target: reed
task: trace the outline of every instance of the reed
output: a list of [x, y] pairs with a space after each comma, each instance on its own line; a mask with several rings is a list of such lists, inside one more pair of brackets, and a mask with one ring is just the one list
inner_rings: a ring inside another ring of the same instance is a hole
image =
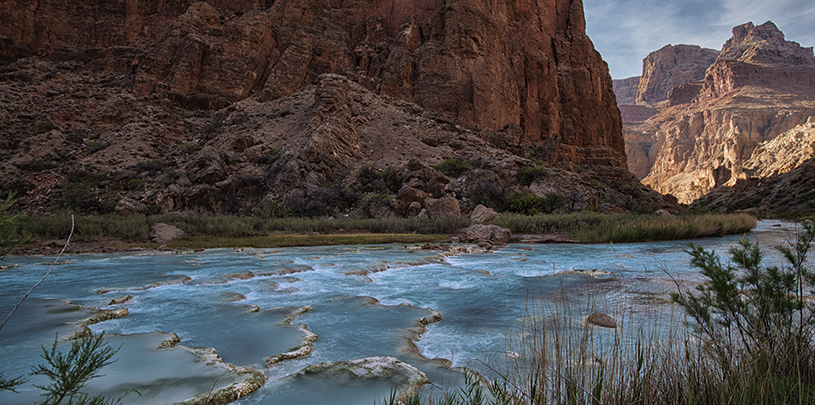
[[633, 215], [613, 214], [607, 215], [590, 212], [530, 216], [504, 213], [500, 216], [497, 224], [511, 229], [514, 234], [527, 233], [555, 233], [564, 234], [584, 243], [617, 243], [691, 239], [719, 236], [749, 232], [756, 224], [756, 219], [746, 214], [723, 215], [719, 214], [661, 216], [655, 215]]
[[[147, 242], [149, 238], [149, 230], [153, 224], [161, 222], [175, 226], [192, 236], [220, 238], [226, 242], [228, 238], [244, 238], [274, 236], [280, 240], [279, 233], [302, 234], [346, 234], [350, 233], [373, 234], [423, 234], [427, 235], [450, 234], [470, 224], [470, 219], [461, 217], [433, 219], [429, 218], [336, 219], [328, 217], [308, 218], [269, 218], [207, 215], [194, 211], [150, 216], [140, 215], [122, 216], [114, 214], [76, 217], [76, 239], [81, 241], [105, 239], [119, 239], [131, 242]], [[29, 235], [39, 239], [65, 239], [71, 228], [70, 216], [66, 215], [21, 217], [19, 221], [18, 232], [23, 235]], [[431, 236], [422, 240], [437, 241], [439, 237]], [[410, 240], [410, 237], [402, 236], [400, 240]], [[364, 240], [374, 240], [377, 238], [368, 237]], [[345, 236], [343, 240], [352, 240]], [[298, 240], [295, 236], [289, 240]]]
[[512, 405], [529, 404], [608, 405], [625, 404], [664, 405], [765, 404], [815, 404], [815, 306], [804, 292], [815, 287], [815, 275], [806, 262], [806, 256], [815, 238], [815, 225], [805, 225], [804, 230], [786, 245], [778, 248], [789, 263], [783, 268], [762, 266], [758, 246], [745, 241], [731, 250], [732, 264], [723, 265], [714, 253], [690, 247], [691, 265], [700, 269], [707, 281], [693, 292], [679, 288], [673, 299], [684, 312], [676, 317], [644, 322], [634, 313], [615, 314], [619, 319], [615, 330], [590, 327], [579, 321], [593, 305], [575, 305], [564, 293], [554, 297], [530, 299], [523, 326], [508, 338], [507, 348], [509, 363], [505, 366], [487, 363], [489, 369], [499, 376], [490, 383], [468, 377], [464, 387], [438, 394], [424, 389], [404, 399], [394, 394], [384, 403], [471, 405], [491, 404]]

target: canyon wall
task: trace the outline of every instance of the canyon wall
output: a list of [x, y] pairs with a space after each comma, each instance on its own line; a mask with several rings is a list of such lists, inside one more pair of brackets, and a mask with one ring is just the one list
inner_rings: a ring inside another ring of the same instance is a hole
[[[662, 193], [675, 195], [682, 203], [690, 203], [715, 187], [733, 185], [739, 180], [769, 175], [746, 162], [758, 162], [773, 167], [781, 165], [788, 171], [790, 165], [771, 163], [786, 159], [769, 151], [779, 149], [762, 147], [777, 137], [803, 125], [815, 114], [815, 59], [812, 48], [802, 48], [799, 44], [785, 40], [782, 32], [771, 21], [757, 27], [750, 23], [733, 28], [733, 36], [724, 46], [715, 61], [706, 71], [702, 80], [675, 84], [667, 93], [667, 100], [653, 105], [657, 113], [646, 119], [626, 122], [625, 134], [630, 169], [647, 185]], [[808, 151], [802, 142], [800, 155], [796, 152], [795, 162], [806, 160]], [[640, 82], [639, 90], [650, 86], [644, 77]], [[647, 97], [636, 100], [645, 105]]]
[[[215, 107], [254, 96], [263, 101], [275, 100], [312, 84], [320, 74], [331, 73], [344, 75], [376, 93], [405, 99], [460, 125], [476, 125], [502, 134], [492, 139], [501, 146], [518, 148], [554, 164], [604, 165], [626, 168], [621, 122], [608, 69], [586, 35], [582, 0], [420, 0], [358, 0], [338, 2], [323, 0], [260, 0], [193, 2], [68, 0], [38, 1], [7, 0], [0, 2], [0, 34], [3, 38], [3, 54], [8, 57], [78, 52], [92, 48], [129, 48], [128, 60], [117, 65], [118, 69], [131, 68], [136, 72], [134, 88], [135, 95], [165, 97], [171, 93], [209, 96]], [[110, 51], [94, 53], [108, 58]]]

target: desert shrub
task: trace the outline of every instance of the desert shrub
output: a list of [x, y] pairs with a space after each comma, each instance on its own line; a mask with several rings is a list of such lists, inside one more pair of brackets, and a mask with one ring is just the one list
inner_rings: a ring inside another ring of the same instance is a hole
[[85, 146], [89, 154], [93, 154], [99, 151], [108, 147], [109, 145], [104, 142], [100, 141], [90, 141], [85, 144]]
[[550, 193], [543, 197], [539, 197], [533, 193], [515, 192], [509, 192], [504, 197], [505, 203], [509, 211], [529, 215], [535, 215], [541, 213], [550, 214], [558, 210], [565, 208], [564, 203], [564, 199], [562, 195], [555, 193]]
[[432, 165], [431, 166], [442, 173], [447, 176], [453, 177], [457, 177], [470, 170], [470, 168], [467, 162], [461, 159], [457, 158], [448, 158], [440, 163]]
[[191, 141], [189, 142], [185, 142], [180, 144], [179, 147], [179, 151], [181, 154], [190, 155], [195, 153], [199, 150], [200, 146], [197, 142]]
[[373, 213], [372, 210], [376, 207], [389, 207], [394, 199], [393, 195], [375, 193], [371, 193], [363, 197], [360, 207], [365, 214], [371, 217]]
[[138, 173], [143, 173], [145, 172], [152, 176], [162, 171], [168, 164], [167, 160], [161, 159], [153, 159], [139, 162], [132, 167], [133, 170]]
[[15, 247], [21, 243], [25, 242], [26, 238], [20, 236], [18, 228], [18, 224], [21, 216], [12, 211], [12, 207], [17, 200], [13, 192], [9, 192], [4, 199], [0, 200], [0, 260]]
[[517, 176], [518, 182], [525, 186], [529, 186], [537, 179], [546, 175], [548, 171], [543, 167], [524, 167], [518, 171]]
[[253, 216], [263, 219], [276, 218], [285, 218], [295, 216], [295, 210], [291, 207], [285, 204], [282, 204], [275, 200], [266, 198], [262, 200], [252, 208], [251, 212]]
[[368, 163], [370, 164], [365, 164], [358, 169], [357, 174], [357, 179], [363, 184], [367, 184], [375, 181], [381, 179], [387, 182], [393, 179], [397, 173], [397, 169], [393, 166], [388, 166], [381, 170], [377, 169], [375, 165]]
[[110, 183], [106, 173], [89, 173], [82, 171], [72, 173], [69, 177], [68, 181], [63, 187], [63, 193], [65, 204], [69, 207], [74, 210], [86, 212], [93, 212], [102, 214], [113, 212], [116, 202], [110, 198], [105, 190]]
[[16, 164], [16, 165], [20, 170], [32, 172], [38, 172], [42, 171], [49, 170], [59, 167], [58, 163], [52, 161], [48, 161], [41, 159], [34, 159]]

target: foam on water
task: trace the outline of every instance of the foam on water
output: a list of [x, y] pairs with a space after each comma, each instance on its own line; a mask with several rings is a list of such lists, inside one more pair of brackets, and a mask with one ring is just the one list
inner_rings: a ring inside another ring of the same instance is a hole
[[[39, 315], [51, 300], [67, 299], [84, 306], [106, 307], [111, 300], [129, 294], [133, 300], [110, 308], [128, 307], [130, 315], [91, 326], [94, 331], [139, 336], [157, 331], [179, 334], [182, 345], [215, 348], [229, 364], [255, 366], [271, 379], [268, 385], [239, 404], [289, 403], [293, 404], [318, 403], [346, 404], [369, 403], [388, 394], [395, 382], [385, 379], [353, 382], [347, 389], [332, 383], [330, 378], [313, 375], [292, 380], [285, 379], [310, 365], [388, 355], [421, 369], [438, 385], [457, 380], [460, 375], [426, 359], [439, 358], [488, 373], [481, 362], [506, 362], [508, 340], [530, 319], [529, 306], [541, 297], [547, 302], [567, 300], [576, 320], [596, 310], [624, 318], [641, 320], [646, 329], [660, 319], [672, 322], [668, 295], [675, 287], [670, 276], [687, 283], [699, 282], [700, 274], [688, 266], [687, 241], [609, 245], [513, 245], [491, 253], [452, 255], [395, 245], [286, 248], [276, 249], [218, 249], [195, 253], [116, 254], [68, 256], [74, 263], [59, 265], [0, 333], [0, 353], [6, 361], [0, 368], [9, 375], [24, 373], [38, 361], [39, 345], [53, 343], [54, 332], [69, 333], [71, 320]], [[4, 290], [0, 298], [0, 308], [5, 314], [49, 268], [37, 264], [54, 258], [10, 257], [5, 261], [21, 266], [0, 272]], [[311, 344], [311, 354], [265, 366], [265, 359], [305, 344], [301, 324], [320, 337]], [[765, 248], [783, 242], [783, 229], [763, 220], [753, 234]], [[727, 257], [727, 252], [742, 236], [692, 241]], [[138, 344], [116, 363], [126, 368], [139, 351]], [[433, 318], [433, 309], [443, 318], [423, 329], [418, 320]], [[546, 308], [539, 316], [556, 317], [560, 308]], [[290, 314], [303, 306], [314, 308], [291, 319]], [[0, 403], [9, 403], [10, 393], [1, 393]], [[768, 250], [768, 261], [781, 259]], [[106, 294], [96, 294], [101, 289], [119, 289]], [[161, 383], [141, 382], [152, 388]], [[22, 390], [35, 392], [29, 383]], [[139, 403], [128, 396], [124, 403]]]

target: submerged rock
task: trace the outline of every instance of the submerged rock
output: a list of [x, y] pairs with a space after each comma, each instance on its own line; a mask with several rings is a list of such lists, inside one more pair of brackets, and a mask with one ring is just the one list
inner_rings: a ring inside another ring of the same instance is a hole
[[311, 374], [320, 374], [330, 376], [337, 379], [358, 380], [383, 379], [390, 379], [402, 386], [406, 386], [410, 389], [415, 389], [430, 382], [426, 374], [416, 368], [393, 357], [371, 357], [361, 359], [321, 363], [308, 366], [293, 376], [303, 376]]

